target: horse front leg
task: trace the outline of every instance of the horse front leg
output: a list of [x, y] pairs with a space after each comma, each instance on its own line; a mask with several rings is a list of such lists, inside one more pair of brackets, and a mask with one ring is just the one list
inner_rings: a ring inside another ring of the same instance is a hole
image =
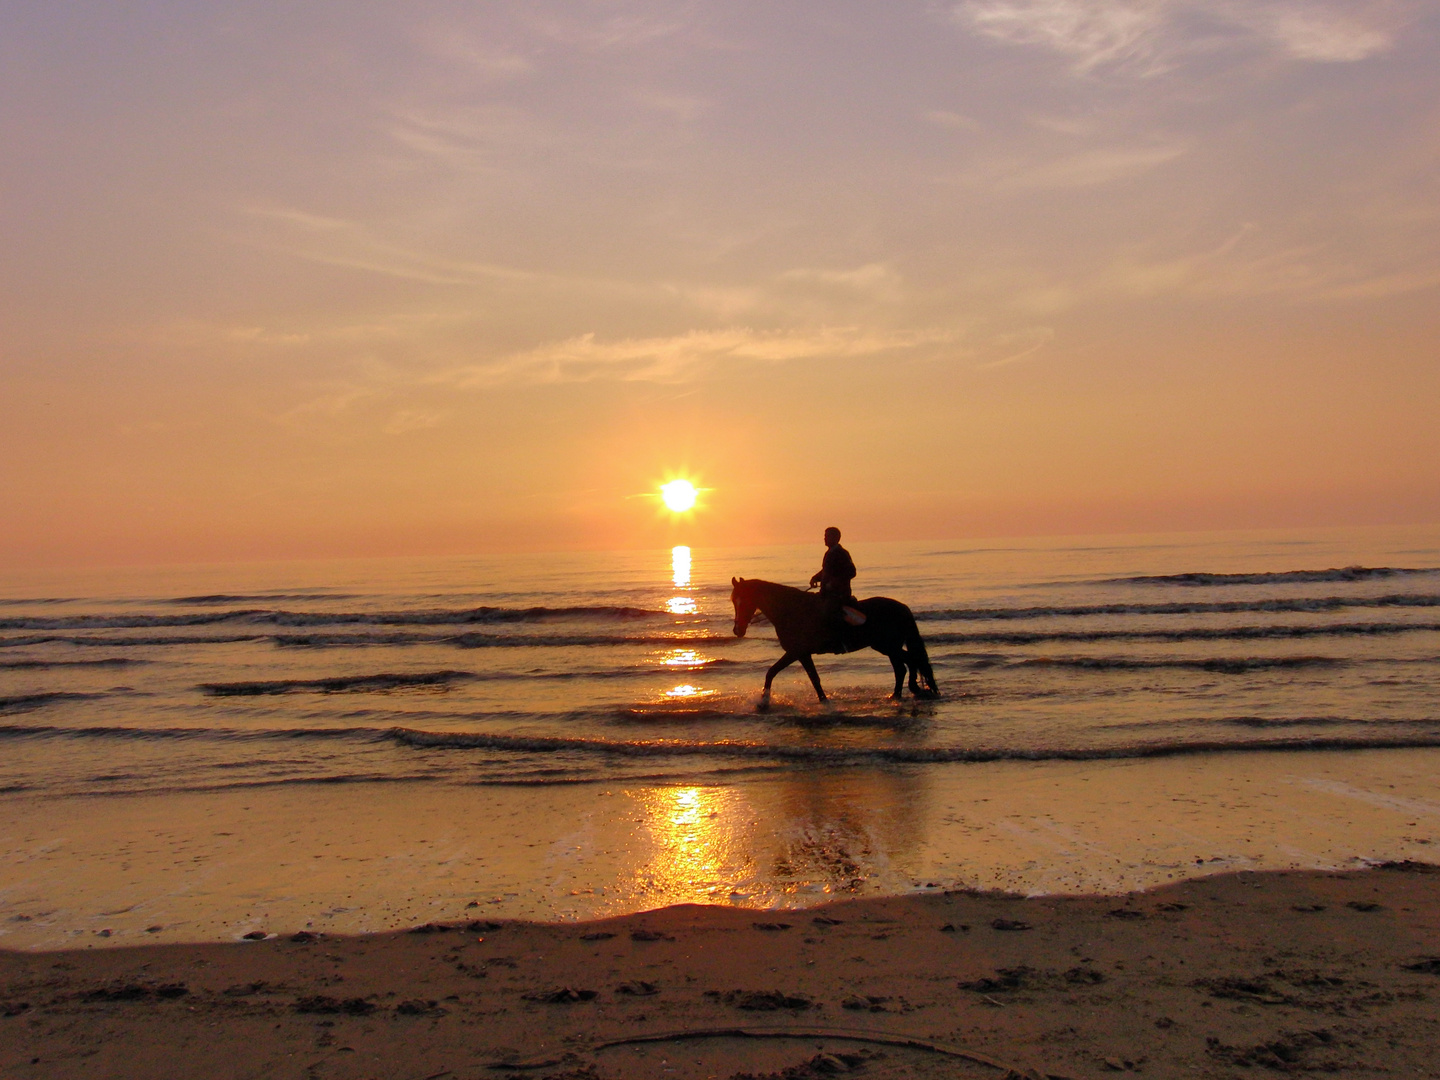
[[810, 679], [815, 689], [820, 702], [828, 701], [823, 689], [818, 674], [810, 654], [803, 654], [799, 656], [799, 660]]
[[768, 669], [765, 680], [764, 688], [760, 705], [762, 709], [768, 707], [770, 700], [772, 683], [776, 675], [799, 658], [797, 654], [786, 652], [777, 662]]

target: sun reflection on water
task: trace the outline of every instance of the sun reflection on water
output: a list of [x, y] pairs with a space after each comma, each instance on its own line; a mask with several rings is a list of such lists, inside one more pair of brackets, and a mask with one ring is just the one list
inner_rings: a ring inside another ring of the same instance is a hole
[[686, 699], [703, 697], [713, 695], [716, 691], [705, 690], [689, 684], [680, 684], [665, 692], [665, 697], [673, 699]]
[[[681, 545], [672, 548], [672, 583], [678, 589], [690, 589], [692, 584], [691, 565], [691, 548]], [[695, 615], [698, 611], [695, 601], [690, 595], [682, 595], [669, 598], [665, 604], [667, 612], [676, 615]]]
[[713, 789], [688, 787], [651, 789], [644, 798], [647, 825], [657, 849], [638, 875], [650, 891], [668, 902], [729, 897], [737, 870], [748, 869], [749, 858], [741, 855], [736, 866], [737, 848], [746, 849], [745, 836], [748, 832], [743, 811], [736, 821], [736, 793]]
[[671, 649], [665, 653], [662, 663], [668, 667], [700, 667], [709, 661], [694, 649]]

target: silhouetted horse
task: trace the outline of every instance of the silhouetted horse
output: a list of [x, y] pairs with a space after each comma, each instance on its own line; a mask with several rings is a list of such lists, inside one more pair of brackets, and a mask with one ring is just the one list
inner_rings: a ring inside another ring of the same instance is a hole
[[[889, 657], [895, 674], [894, 698], [900, 698], [908, 667], [910, 691], [917, 697], [932, 698], [939, 694], [924, 643], [909, 607], [897, 601], [882, 597], [867, 598], [854, 604], [866, 617], [865, 624], [840, 631], [829, 622], [819, 597], [785, 585], [754, 579], [732, 578], [732, 603], [735, 609], [734, 634], [743, 637], [758, 608], [774, 627], [784, 654], [767, 672], [762, 703], [768, 703], [774, 677], [797, 659], [808, 675], [821, 701], [827, 700], [811, 656], [817, 653], [842, 653], [870, 647]], [[917, 682], [917, 676], [925, 683], [923, 689]]]

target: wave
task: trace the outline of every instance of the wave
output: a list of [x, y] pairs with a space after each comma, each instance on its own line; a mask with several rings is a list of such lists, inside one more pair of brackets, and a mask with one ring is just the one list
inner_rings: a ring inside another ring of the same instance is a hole
[[1385, 749], [1440, 747], [1440, 733], [1402, 736], [1324, 736], [1254, 740], [1241, 743], [1211, 739], [1096, 747], [930, 747], [898, 746], [861, 748], [729, 741], [701, 742], [674, 740], [631, 741], [473, 733], [442, 733], [395, 727], [390, 737], [401, 744], [424, 749], [491, 749], [536, 752], [574, 751], [631, 757], [717, 756], [831, 764], [890, 763], [976, 763], [1013, 760], [1095, 760], [1158, 757], [1220, 752]]
[[286, 601], [325, 601], [361, 599], [363, 594], [355, 594], [294, 592], [290, 593], [222, 594], [209, 594], [171, 598], [162, 602], [175, 605], [202, 605], [236, 603], [252, 603]]
[[473, 673], [463, 671], [443, 670], [418, 673], [389, 673], [309, 679], [274, 680], [200, 684], [198, 689], [211, 696], [249, 696], [274, 695], [298, 692], [339, 693], [344, 692], [380, 692], [407, 688], [445, 686], [475, 678]]
[[61, 701], [88, 700], [107, 696], [103, 694], [60, 691], [52, 691], [20, 695], [0, 697], [0, 713], [26, 711]]
[[406, 632], [372, 632], [289, 634], [252, 633], [219, 635], [169, 634], [112, 636], [108, 635], [35, 634], [0, 637], [0, 648], [56, 644], [121, 648], [130, 647], [228, 644], [268, 640], [281, 647], [352, 647], [436, 644], [467, 648], [510, 647], [666, 646], [674, 648], [697, 645], [712, 647], [731, 645], [740, 640], [727, 633], [681, 631], [643, 635], [571, 634], [512, 635], [468, 633], [455, 635]]
[[1440, 631], [1440, 623], [1416, 623], [1348, 623], [1226, 627], [1190, 627], [1171, 630], [1151, 629], [1106, 629], [1067, 631], [1004, 631], [965, 633], [944, 632], [924, 635], [927, 644], [959, 645], [974, 644], [1002, 644], [1021, 645], [1066, 641], [1086, 642], [1103, 641], [1166, 641], [1281, 639], [1334, 636], [1358, 636]]
[[1365, 567], [1356, 565], [1348, 567], [1311, 571], [1298, 570], [1294, 571], [1252, 573], [1213, 573], [1195, 572], [1170, 575], [1149, 575], [1104, 579], [1101, 584], [1149, 584], [1195, 586], [1214, 586], [1295, 583], [1345, 582], [1364, 581], [1406, 576], [1440, 573], [1440, 568], [1421, 568]]
[[380, 644], [444, 644], [467, 649], [490, 648], [543, 648], [621, 646], [659, 646], [678, 647], [690, 645], [722, 646], [740, 641], [731, 634], [691, 633], [635, 635], [573, 634], [544, 634], [526, 635], [465, 633], [455, 635], [345, 634], [276, 635], [272, 637], [277, 645], [288, 647], [326, 647]]
[[0, 618], [0, 630], [56, 630], [190, 627], [240, 623], [259, 626], [330, 626], [355, 625], [402, 626], [436, 626], [519, 623], [579, 619], [613, 621], [668, 617], [666, 612], [625, 606], [590, 605], [586, 606], [513, 608], [495, 607], [378, 612], [310, 612], [256, 608], [172, 615], [138, 614], [103, 614], [47, 617], [23, 616]]
[[[442, 732], [403, 727], [371, 728], [237, 730], [206, 728], [129, 728], [112, 726], [0, 725], [0, 738], [166, 740], [211, 739], [234, 741], [334, 739], [389, 743], [416, 750], [490, 750], [522, 755], [568, 753], [604, 758], [651, 759], [699, 758], [742, 761], [754, 766], [983, 763], [1005, 761], [1078, 761], [1136, 759], [1238, 752], [1297, 752], [1440, 748], [1440, 719], [1383, 722], [1327, 717], [1277, 718], [1240, 716], [1205, 719], [1205, 724], [1249, 729], [1342, 726], [1376, 729], [1374, 733], [1295, 735], [1241, 741], [1210, 738], [1071, 746], [829, 746], [738, 740], [699, 741], [674, 739], [632, 740], [471, 732]], [[509, 772], [478, 778], [466, 773], [466, 783], [507, 783], [518, 779]], [[578, 780], [571, 767], [548, 770], [556, 780]], [[1397, 726], [1424, 725], [1436, 730], [1396, 733]], [[366, 778], [395, 779], [394, 775], [367, 774]], [[307, 779], [341, 781], [344, 776]], [[404, 779], [435, 779], [427, 776], [409, 776]]]
[[89, 738], [146, 741], [212, 740], [223, 741], [308, 740], [338, 740], [381, 741], [388, 737], [391, 729], [358, 727], [338, 728], [281, 728], [245, 730], [209, 727], [164, 727], [140, 728], [109, 725], [69, 726], [0, 724], [0, 737], [25, 738], [85, 739]]
[[1236, 674], [1275, 669], [1326, 668], [1341, 666], [1347, 661], [1323, 656], [1284, 656], [1278, 657], [1149, 658], [1101, 657], [1036, 657], [1016, 661], [1010, 666], [1023, 667], [1058, 667], [1097, 670], [1195, 669], [1213, 673]]
[[40, 670], [58, 668], [112, 668], [148, 664], [147, 660], [132, 658], [115, 657], [91, 660], [36, 660], [0, 661], [0, 670]]
[[1388, 607], [1440, 607], [1440, 594], [1392, 594], [1375, 597], [1335, 597], [1268, 599], [1240, 601], [1149, 603], [1120, 603], [1085, 605], [1054, 605], [1008, 608], [961, 608], [918, 610], [912, 612], [917, 621], [936, 621], [999, 620], [1108, 615], [1152, 615], [1263, 612], [1289, 613], [1330, 611], [1353, 608]]
[[269, 635], [253, 634], [210, 635], [81, 636], [46, 634], [0, 637], [0, 648], [29, 646], [54, 643], [78, 646], [123, 647], [136, 647], [152, 645], [192, 645], [229, 644], [261, 640]]

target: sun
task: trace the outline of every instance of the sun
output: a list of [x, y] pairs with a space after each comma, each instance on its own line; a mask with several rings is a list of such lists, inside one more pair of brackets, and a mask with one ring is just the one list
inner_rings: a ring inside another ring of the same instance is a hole
[[660, 488], [662, 500], [667, 508], [674, 513], [680, 513], [690, 510], [695, 506], [697, 498], [697, 489], [690, 481], [683, 479], [677, 479], [664, 484]]

